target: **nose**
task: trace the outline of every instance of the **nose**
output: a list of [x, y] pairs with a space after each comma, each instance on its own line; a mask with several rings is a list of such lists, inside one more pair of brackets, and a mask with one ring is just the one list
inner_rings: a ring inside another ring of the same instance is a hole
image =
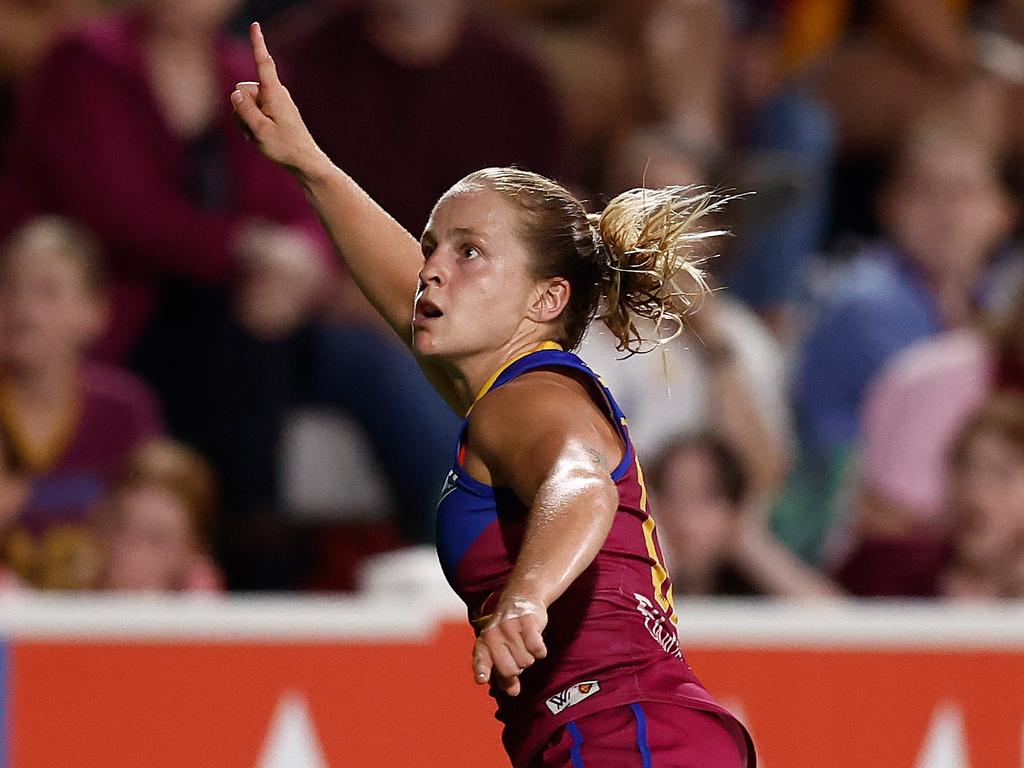
[[441, 286], [446, 282], [447, 276], [447, 268], [441, 255], [437, 249], [427, 257], [419, 273], [420, 284], [424, 287], [431, 285]]

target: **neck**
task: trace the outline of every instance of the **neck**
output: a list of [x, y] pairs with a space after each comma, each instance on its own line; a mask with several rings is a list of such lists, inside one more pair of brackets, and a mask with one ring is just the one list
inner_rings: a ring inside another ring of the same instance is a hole
[[977, 271], [969, 271], [953, 272], [949, 270], [930, 266], [928, 260], [920, 258], [908, 252], [909, 262], [913, 271], [917, 274], [933, 297], [944, 325], [949, 328], [955, 328], [965, 324], [973, 318], [974, 312], [973, 292], [981, 273]]
[[37, 366], [9, 366], [4, 368], [4, 380], [8, 391], [20, 405], [33, 407], [49, 407], [62, 405], [72, 396], [77, 382], [78, 366], [77, 360], [70, 358], [65, 360], [56, 360]]
[[452, 363], [455, 384], [465, 411], [469, 410], [493, 377], [509, 362], [530, 353], [543, 344], [545, 340], [536, 338], [524, 339], [520, 338], [511, 340], [498, 349], [469, 356]]
[[947, 275], [940, 276], [934, 275], [930, 281], [937, 300], [937, 305], [947, 327], [954, 328], [967, 324], [972, 320], [975, 313], [971, 290], [975, 283], [974, 276], [962, 279], [956, 279]]

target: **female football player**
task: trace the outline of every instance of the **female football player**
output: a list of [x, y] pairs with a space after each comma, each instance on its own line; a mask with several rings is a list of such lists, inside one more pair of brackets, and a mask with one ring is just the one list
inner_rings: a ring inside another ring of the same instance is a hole
[[[591, 216], [569, 192], [549, 179], [517, 169], [491, 168], [468, 175], [440, 198], [418, 243], [317, 148], [279, 77], [258, 25], [250, 30], [259, 83], [240, 83], [230, 97], [241, 121], [266, 156], [295, 174], [365, 296], [413, 350], [432, 383], [466, 419], [438, 511], [438, 550], [447, 578], [466, 603], [477, 634], [472, 663], [477, 683], [490, 683], [504, 727], [503, 741], [515, 768], [652, 766], [736, 768], [754, 764], [753, 750], [742, 726], [707, 693], [681, 657], [670, 584], [655, 533], [642, 474], [621, 411], [595, 374], [572, 352], [597, 313], [627, 351], [642, 343], [638, 318], [681, 327], [682, 313], [703, 288], [694, 247], [715, 233], [699, 227], [701, 216], [723, 203], [718, 195], [686, 189], [634, 190], [613, 199], [600, 216]], [[457, 114], [437, 114], [437, 120], [459, 119]]]

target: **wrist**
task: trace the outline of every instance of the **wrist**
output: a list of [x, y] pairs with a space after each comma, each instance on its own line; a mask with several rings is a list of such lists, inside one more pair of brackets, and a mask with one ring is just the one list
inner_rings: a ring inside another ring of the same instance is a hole
[[519, 612], [529, 609], [538, 609], [546, 611], [548, 606], [552, 602], [542, 584], [531, 583], [527, 580], [525, 581], [510, 582], [503, 591], [500, 599], [498, 609], [505, 612], [512, 610]]
[[316, 189], [326, 183], [337, 169], [328, 156], [318, 147], [314, 147], [307, 156], [297, 163], [295, 167], [291, 169], [293, 174], [308, 193], [314, 193]]

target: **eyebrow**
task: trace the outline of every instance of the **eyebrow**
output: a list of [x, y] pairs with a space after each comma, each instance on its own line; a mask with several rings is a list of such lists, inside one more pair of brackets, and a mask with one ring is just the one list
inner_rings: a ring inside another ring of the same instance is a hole
[[[485, 233], [479, 230], [469, 227], [455, 227], [450, 230], [451, 234], [456, 235], [460, 235], [474, 237], [480, 239], [486, 239]], [[426, 229], [420, 237], [420, 243], [429, 242], [437, 244], [437, 237], [433, 229]]]
[[481, 236], [484, 234], [478, 230], [472, 228], [466, 227], [457, 227], [452, 229], [452, 233], [461, 234], [475, 236]]

